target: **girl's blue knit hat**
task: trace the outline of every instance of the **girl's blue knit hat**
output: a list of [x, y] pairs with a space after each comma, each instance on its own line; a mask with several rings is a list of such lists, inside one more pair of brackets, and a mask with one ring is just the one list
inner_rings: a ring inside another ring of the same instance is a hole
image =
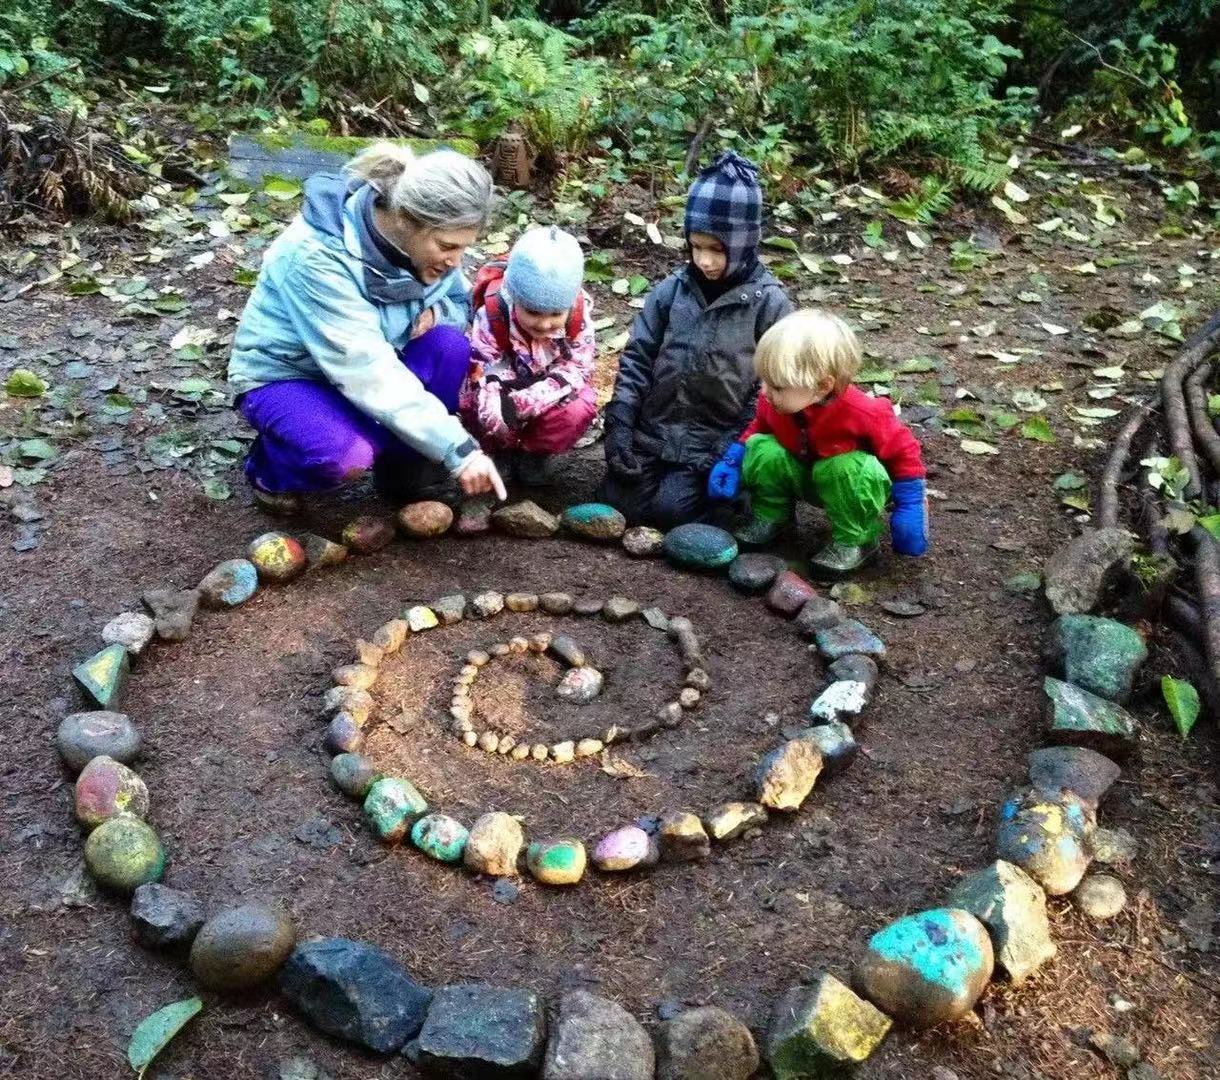
[[697, 176], [688, 193], [685, 216], [685, 234], [687, 238], [694, 232], [707, 233], [717, 238], [724, 245], [728, 259], [726, 272], [731, 275], [756, 255], [761, 239], [763, 199], [756, 166], [734, 151], [724, 151]]
[[554, 226], [545, 226], [529, 230], [518, 239], [510, 252], [504, 277], [504, 281], [510, 300], [532, 311], [543, 313], [567, 312], [574, 304], [583, 282], [584, 255], [579, 243], [572, 235]]

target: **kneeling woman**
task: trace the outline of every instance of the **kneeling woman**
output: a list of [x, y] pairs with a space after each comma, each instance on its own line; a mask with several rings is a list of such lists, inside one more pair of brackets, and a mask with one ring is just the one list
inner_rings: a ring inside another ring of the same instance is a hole
[[306, 182], [304, 208], [268, 250], [235, 337], [228, 373], [242, 414], [259, 433], [244, 466], [257, 501], [272, 511], [291, 512], [300, 507], [300, 493], [331, 489], [356, 479], [372, 468], [381, 493], [402, 500], [419, 497], [454, 477], [467, 496], [493, 491], [504, 498], [502, 479], [454, 414], [470, 356], [468, 284], [459, 269], [461, 257], [488, 219], [492, 181], [481, 165], [453, 151], [441, 150], [418, 157], [392, 144], [377, 144], [352, 160], [340, 176], [315, 176]]

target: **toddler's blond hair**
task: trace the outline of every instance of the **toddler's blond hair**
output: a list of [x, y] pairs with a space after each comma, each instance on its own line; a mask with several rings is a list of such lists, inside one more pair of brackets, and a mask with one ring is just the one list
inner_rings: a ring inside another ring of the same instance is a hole
[[790, 313], [768, 329], [757, 344], [754, 360], [756, 373], [767, 384], [777, 388], [798, 387], [815, 389], [827, 378], [833, 379], [835, 393], [845, 390], [858, 372], [861, 361], [860, 345], [852, 329], [840, 318], [822, 310], [802, 309]]

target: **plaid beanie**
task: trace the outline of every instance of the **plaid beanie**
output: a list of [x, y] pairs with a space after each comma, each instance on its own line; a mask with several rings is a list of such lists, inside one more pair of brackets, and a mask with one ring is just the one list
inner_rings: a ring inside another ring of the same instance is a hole
[[566, 312], [572, 307], [580, 290], [583, 278], [584, 258], [579, 242], [572, 235], [551, 225], [530, 229], [519, 238], [510, 252], [503, 280], [510, 299], [535, 312], [548, 313]]
[[685, 234], [688, 239], [692, 232], [701, 232], [714, 236], [724, 245], [727, 256], [726, 274], [732, 275], [755, 258], [761, 238], [762, 194], [755, 165], [734, 151], [725, 151], [720, 154], [711, 165], [702, 170], [691, 186], [687, 199], [685, 215]]

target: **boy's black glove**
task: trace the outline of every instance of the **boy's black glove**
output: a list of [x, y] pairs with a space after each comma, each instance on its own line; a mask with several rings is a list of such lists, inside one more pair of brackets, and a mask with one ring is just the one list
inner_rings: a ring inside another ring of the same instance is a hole
[[633, 450], [633, 428], [620, 422], [607, 425], [605, 433], [605, 455], [608, 469], [617, 476], [628, 479], [640, 476], [644, 470]]

